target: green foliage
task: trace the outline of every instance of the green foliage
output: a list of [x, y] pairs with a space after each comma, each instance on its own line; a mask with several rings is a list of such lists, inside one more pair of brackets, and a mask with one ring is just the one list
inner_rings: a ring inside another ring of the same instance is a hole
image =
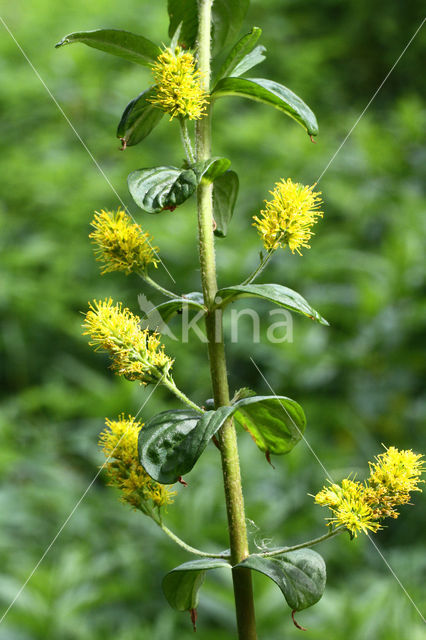
[[253, 27], [251, 31], [240, 39], [234, 46], [220, 68], [215, 77], [215, 82], [227, 76], [238, 76], [249, 70], [249, 69], [263, 61], [264, 55], [265, 47], [261, 46], [255, 47], [256, 44], [262, 33], [261, 29], [257, 27]]
[[199, 181], [203, 180], [208, 183], [213, 183], [214, 181], [228, 170], [231, 163], [229, 159], [217, 157], [214, 157], [200, 164], [200, 167], [197, 162], [193, 168], [197, 174]]
[[149, 99], [155, 92], [154, 87], [144, 91], [135, 98], [129, 102], [124, 111], [117, 129], [117, 137], [121, 139], [124, 147], [136, 145], [149, 135], [150, 132], [156, 127], [163, 117], [164, 112], [152, 105]]
[[[101, 281], [86, 237], [94, 208], [117, 208], [117, 200], [5, 31], [0, 43], [3, 65], [0, 127], [5, 146], [0, 162], [4, 185], [0, 205], [2, 230], [1, 345], [2, 358], [1, 451], [2, 497], [1, 556], [3, 573], [0, 597], [5, 611], [103, 462], [94, 452], [103, 415], [115, 416], [125, 407], [135, 413], [149, 394], [126, 381], [117, 383], [79, 337], [80, 312], [94, 295], [124, 298], [135, 312], [141, 285], [136, 277], [105, 276]], [[253, 345], [247, 330], [229, 352], [231, 386], [240, 386], [243, 368], [245, 383], [258, 388], [263, 382], [248, 360], [249, 352], [276, 392], [291, 395], [304, 405], [310, 424], [309, 441], [322, 463], [338, 479], [388, 441], [420, 449], [425, 410], [421, 398], [424, 358], [419, 347], [425, 324], [422, 303], [423, 267], [422, 165], [425, 116], [420, 98], [422, 41], [416, 38], [320, 182], [327, 213], [303, 259], [286, 254], [272, 266], [268, 279], [298, 289], [331, 321], [333, 332], [311, 323], [296, 323], [294, 343], [283, 343], [272, 355], [262, 331], [260, 344]], [[264, 73], [293, 88], [314, 106], [322, 128], [318, 146], [301, 141], [298, 128], [285, 127], [279, 114], [242, 101], [237, 112], [232, 101], [217, 101], [218, 128], [214, 152], [231, 158], [243, 184], [227, 244], [220, 243], [221, 283], [230, 284], [249, 271], [260, 242], [249, 231], [252, 215], [257, 213], [274, 176], [291, 175], [307, 183], [320, 175], [418, 25], [421, 4], [378, 3], [377, 8], [351, 0], [344, 5], [269, 1], [251, 3], [247, 25], [261, 24], [268, 53]], [[1, 640], [103, 640], [114, 632], [121, 640], [193, 638], [189, 620], [167, 609], [157, 577], [176, 563], [175, 550], [129, 509], [117, 508], [116, 495], [98, 479], [0, 627]], [[144, 33], [167, 34], [163, 4], [86, 2], [76, 0], [72, 9], [40, 0], [32, 13], [11, 2], [2, 15], [122, 198], [126, 197], [122, 179], [136, 166], [160, 164], [179, 140], [164, 118], [154, 133], [135, 149], [119, 153], [114, 129], [126, 102], [152, 82], [148, 70], [75, 47], [59, 56], [46, 43], [47, 31], [55, 39], [83, 24], [96, 27], [102, 14], [104, 23], [137, 30], [142, 16]], [[320, 603], [299, 616], [312, 638], [342, 640], [423, 640], [424, 631], [420, 617], [369, 543], [353, 545], [343, 539], [320, 548], [328, 563], [328, 588]], [[323, 471], [303, 445], [275, 463], [276, 472], [262, 464], [249, 438], [240, 437], [246, 499], [253, 522], [253, 544], [273, 530], [283, 532], [274, 542], [298, 541], [302, 533], [314, 536], [323, 526], [322, 515], [301, 507], [323, 481]], [[217, 450], [209, 445], [167, 516], [182, 537], [195, 540], [193, 513], [197, 513], [197, 544], [224, 547], [222, 489], [212, 469], [217, 462]], [[418, 505], [405, 510], [403, 522], [379, 534], [378, 545], [419, 609], [424, 609], [424, 550], [418, 532], [424, 529], [424, 497], [419, 495]], [[171, 216], [138, 217], [160, 241], [165, 263], [181, 290], [197, 289], [192, 200]], [[205, 640], [229, 640], [234, 637], [230, 584], [223, 572], [212, 573], [203, 590], [198, 620]], [[301, 637], [290, 621], [283, 621], [282, 596], [273, 583], [255, 575], [260, 636], [273, 640]], [[179, 384], [203, 402], [208, 380], [201, 367], [205, 348], [195, 340], [184, 345], [167, 338], [167, 349], [188, 364], [178, 372]], [[144, 421], [158, 409], [171, 409], [174, 403], [158, 390], [141, 413]], [[172, 285], [161, 265], [158, 272], [165, 286]], [[255, 307], [266, 321], [264, 302]], [[264, 509], [267, 498], [278, 508]], [[281, 495], [283, 485], [289, 488], [285, 502]]]
[[187, 562], [175, 568], [165, 576], [162, 582], [162, 588], [165, 596], [170, 606], [179, 611], [184, 611], [194, 609], [198, 606], [198, 593], [204, 581], [207, 570], [222, 568], [231, 569], [230, 565], [225, 561], [217, 559], [207, 558], [209, 559], [199, 559]]
[[214, 99], [225, 96], [235, 96], [244, 97], [256, 101], [264, 103], [281, 111], [295, 120], [304, 127], [309, 135], [314, 136], [318, 135], [318, 127], [315, 115], [311, 110], [299, 97], [286, 87], [278, 83], [271, 80], [255, 78], [239, 78], [230, 77], [220, 80], [213, 90], [212, 97]]
[[237, 299], [249, 297], [257, 297], [268, 301], [292, 311], [303, 315], [323, 325], [329, 324], [302, 296], [295, 291], [281, 285], [273, 284], [262, 284], [258, 285], [252, 284], [238, 285], [218, 290], [217, 296], [220, 300], [219, 305], [223, 307]]
[[165, 210], [172, 210], [189, 198], [194, 192], [197, 186], [197, 177], [194, 169], [181, 169], [171, 166], [161, 166], [153, 168], [136, 170], [129, 174], [128, 179], [128, 184], [129, 190], [134, 200], [139, 207], [148, 213], [155, 214]]
[[76, 32], [69, 34], [56, 44], [56, 48], [77, 42], [80, 42], [94, 48], [145, 66], [151, 65], [160, 52], [159, 47], [149, 40], [139, 35], [126, 31], [115, 29], [99, 29], [91, 31]]
[[168, 301], [162, 303], [150, 310], [144, 313], [149, 325], [150, 325], [150, 318], [156, 321], [159, 313], [164, 322], [166, 323], [175, 315], [181, 312], [183, 308], [192, 309], [205, 312], [206, 308], [204, 305], [204, 300], [202, 292], [191, 292], [180, 298], [174, 298]]
[[317, 603], [321, 598], [324, 592], [326, 581], [326, 567], [323, 558], [316, 552], [310, 549], [303, 549], [296, 551], [290, 552], [278, 558], [263, 558], [256, 556], [251, 556], [237, 566], [257, 571], [267, 576], [279, 586], [290, 608], [294, 611], [300, 611]]
[[232, 218], [238, 196], [239, 184], [238, 176], [234, 171], [230, 170], [221, 175], [214, 181], [213, 190], [213, 198], [214, 218], [216, 223], [216, 227], [214, 231], [215, 235], [219, 237], [226, 237], [228, 230], [228, 226]]

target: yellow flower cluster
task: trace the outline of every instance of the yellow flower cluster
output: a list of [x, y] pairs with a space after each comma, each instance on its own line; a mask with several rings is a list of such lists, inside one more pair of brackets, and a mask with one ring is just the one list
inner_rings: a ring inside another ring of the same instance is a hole
[[400, 451], [394, 447], [389, 447], [386, 451], [375, 458], [376, 462], [370, 463], [370, 475], [365, 484], [347, 478], [339, 485], [332, 483], [328, 486], [323, 488], [315, 497], [315, 502], [320, 505], [329, 507], [333, 515], [329, 520], [330, 525], [345, 526], [355, 537], [358, 531], [368, 532], [368, 530], [375, 532], [381, 528], [379, 521], [387, 517], [397, 518], [399, 514], [394, 507], [408, 503], [411, 491], [420, 491], [419, 483], [423, 482], [420, 478], [424, 468], [422, 456], [409, 450]]
[[143, 424], [130, 415], [126, 420], [123, 413], [116, 421], [106, 420], [106, 428], [100, 435], [99, 443], [107, 459], [105, 466], [108, 478], [108, 484], [121, 490], [121, 500], [151, 517], [155, 517], [154, 509], [172, 503], [176, 492], [172, 491], [169, 486], [159, 484], [150, 477], [139, 463], [138, 456], [138, 436]]
[[103, 263], [101, 270], [102, 275], [109, 272], [118, 271], [124, 271], [127, 275], [132, 272], [144, 272], [149, 264], [158, 265], [155, 255], [158, 251], [158, 247], [153, 247], [148, 233], [143, 233], [139, 225], [133, 222], [130, 216], [120, 209], [115, 213], [107, 211], [96, 212], [91, 225], [94, 229], [89, 236], [95, 246], [96, 259]]
[[140, 318], [132, 313], [129, 309], [122, 307], [122, 303], [115, 303], [110, 298], [103, 301], [95, 301], [89, 304], [89, 310], [86, 314], [83, 334], [91, 337], [89, 344], [97, 350], [102, 350], [108, 352], [112, 360], [111, 368], [119, 375], [123, 375], [130, 380], [138, 380], [143, 384], [149, 384], [164, 378], [168, 373], [174, 361], [166, 355], [157, 333], [150, 333], [148, 329], [142, 330], [140, 326]]
[[311, 227], [316, 223], [318, 218], [323, 216], [323, 212], [318, 210], [322, 203], [319, 192], [313, 192], [313, 186], [307, 186], [283, 179], [276, 183], [274, 190], [270, 192], [273, 197], [269, 202], [265, 200], [266, 208], [260, 212], [261, 217], [254, 216], [254, 225], [258, 230], [266, 250], [271, 251], [288, 245], [293, 254], [296, 250], [301, 256], [301, 248], [310, 248], [309, 241], [313, 234]]
[[208, 104], [208, 95], [200, 85], [201, 73], [196, 69], [194, 56], [190, 52], [186, 52], [177, 46], [174, 50], [167, 48], [159, 55], [152, 69], [157, 87], [156, 95], [150, 99], [151, 103], [170, 114], [170, 120], [177, 116], [193, 119], [200, 119], [206, 115], [206, 104]]

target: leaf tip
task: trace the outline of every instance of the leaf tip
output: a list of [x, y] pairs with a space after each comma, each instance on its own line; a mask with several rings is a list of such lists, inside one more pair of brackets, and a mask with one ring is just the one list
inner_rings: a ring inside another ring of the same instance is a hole
[[192, 608], [189, 610], [193, 629], [193, 631], [196, 632], [197, 630], [196, 626], [197, 616], [197, 612], [196, 608]]
[[296, 612], [296, 610], [293, 610], [291, 614], [292, 620], [297, 629], [304, 631], [307, 631], [307, 629], [300, 625], [295, 619], [294, 615]]

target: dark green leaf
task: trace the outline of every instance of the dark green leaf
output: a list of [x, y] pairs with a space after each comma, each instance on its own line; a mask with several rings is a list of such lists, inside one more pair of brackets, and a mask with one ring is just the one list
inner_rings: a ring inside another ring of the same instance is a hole
[[197, 177], [195, 173], [192, 169], [182, 169], [171, 166], [163, 166], [154, 168], [137, 170], [128, 175], [128, 184], [129, 190], [136, 204], [145, 211], [149, 213], [158, 213], [165, 209], [173, 210], [177, 206], [181, 204], [193, 194], [197, 186]]
[[281, 455], [290, 452], [301, 439], [306, 426], [306, 419], [302, 407], [296, 402], [284, 396], [250, 396], [237, 401], [234, 405], [234, 418], [241, 426], [249, 432], [259, 449], [265, 453]]
[[294, 611], [300, 611], [313, 605], [320, 600], [324, 592], [326, 581], [326, 569], [324, 561], [318, 553], [308, 548], [296, 551], [290, 552], [279, 558], [264, 558], [257, 556], [251, 556], [236, 566], [257, 571], [271, 578], [280, 588], [290, 608]]
[[[220, 51], [235, 39], [240, 29], [248, 7], [249, 0], [215, 0], [212, 9], [212, 38], [214, 51]], [[170, 21], [169, 26], [169, 35], [171, 38], [181, 22], [182, 24], [179, 42], [189, 48], [195, 48], [198, 28], [198, 13], [197, 0], [168, 0], [168, 9]]]
[[232, 217], [236, 201], [238, 195], [239, 183], [238, 175], [233, 171], [227, 171], [216, 179], [213, 184], [213, 199], [214, 217], [216, 224], [215, 235], [219, 237], [225, 237], [227, 234], [228, 225]]
[[276, 284], [252, 284], [248, 285], [238, 285], [222, 289], [217, 292], [217, 296], [222, 299], [221, 307], [236, 299], [244, 297], [256, 297], [264, 299], [286, 308], [292, 311], [303, 315], [324, 325], [328, 326], [328, 322], [314, 309], [310, 305], [302, 296], [292, 289]]
[[145, 313], [145, 317], [150, 325], [150, 318], [160, 316], [161, 320], [166, 323], [177, 313], [181, 311], [183, 307], [187, 306], [188, 308], [197, 310], [198, 311], [206, 311], [206, 307], [204, 305], [204, 301], [203, 294], [199, 292], [193, 292], [185, 295], [178, 299], [171, 299], [161, 304]]
[[[231, 50], [218, 72], [216, 78], [216, 82], [222, 78], [229, 76], [237, 76], [244, 72], [236, 73], [235, 70], [242, 62], [254, 49], [256, 43], [261, 35], [262, 31], [259, 27], [253, 27], [251, 32], [242, 37]], [[253, 64], [255, 64], [256, 64], [262, 60], [259, 60]], [[248, 70], [252, 65], [244, 70]], [[264, 46], [260, 48], [264, 50]]]
[[206, 571], [211, 569], [222, 568], [231, 569], [231, 566], [224, 560], [210, 558], [194, 560], [183, 564], [175, 568], [165, 576], [162, 582], [162, 588], [165, 596], [171, 607], [179, 611], [184, 611], [196, 608], [198, 603], [198, 592], [204, 580]]
[[117, 130], [117, 137], [121, 139], [125, 144], [125, 146], [131, 146], [135, 145], [148, 136], [151, 131], [159, 122], [165, 113], [154, 106], [148, 99], [154, 94], [157, 88], [153, 87], [143, 92], [129, 103], [124, 111]]
[[208, 183], [211, 183], [224, 173], [226, 172], [229, 167], [231, 163], [229, 159], [222, 157], [213, 157], [201, 163], [197, 163], [193, 168], [197, 175], [200, 182], [202, 179]]
[[221, 51], [232, 43], [238, 35], [248, 8], [249, 0], [214, 0], [212, 10], [212, 31], [213, 51], [216, 53]]
[[80, 42], [99, 50], [118, 56], [145, 66], [152, 64], [160, 53], [160, 49], [152, 42], [144, 37], [127, 31], [112, 29], [99, 29], [91, 31], [75, 32], [64, 37], [60, 42], [55, 45], [57, 48], [71, 43]]
[[179, 37], [179, 43], [184, 45], [188, 48], [193, 48], [197, 37], [198, 25], [198, 13], [197, 0], [168, 0], [169, 26], [168, 34], [172, 38], [181, 24], [181, 29]]
[[286, 87], [271, 80], [255, 78], [239, 78], [229, 77], [221, 80], [216, 86], [212, 94], [212, 98], [216, 98], [224, 96], [239, 96], [265, 103], [278, 109], [294, 119], [305, 128], [309, 135], [315, 136], [318, 132], [318, 127], [315, 115], [311, 110], [299, 97]]
[[263, 45], [259, 45], [251, 52], [243, 58], [230, 75], [234, 77], [240, 76], [252, 68], [265, 60], [265, 55], [266, 49]]

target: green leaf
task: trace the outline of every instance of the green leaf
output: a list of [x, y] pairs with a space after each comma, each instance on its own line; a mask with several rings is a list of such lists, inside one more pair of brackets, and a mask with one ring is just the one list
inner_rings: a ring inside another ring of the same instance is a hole
[[204, 581], [206, 571], [211, 569], [222, 568], [231, 569], [230, 564], [224, 560], [212, 558], [205, 558], [187, 562], [175, 568], [165, 576], [162, 582], [162, 588], [165, 596], [171, 607], [179, 611], [184, 611], [194, 609], [198, 606], [198, 592]]
[[321, 324], [328, 326], [329, 324], [300, 294], [293, 290], [284, 286], [276, 284], [251, 284], [249, 285], [238, 285], [222, 289], [217, 292], [217, 297], [223, 299], [219, 306], [224, 306], [237, 299], [245, 297], [256, 297], [264, 299], [294, 312], [299, 313]]
[[179, 43], [186, 45], [187, 48], [193, 48], [197, 37], [198, 25], [198, 13], [197, 0], [168, 0], [169, 26], [168, 33], [171, 39], [181, 24], [181, 29], [179, 37]]
[[223, 425], [226, 420], [234, 414], [236, 419], [252, 436], [259, 448], [263, 451], [275, 454], [281, 454], [289, 452], [301, 438], [306, 424], [304, 413], [299, 404], [284, 396], [252, 396], [240, 400], [229, 406], [223, 406], [214, 411], [207, 411], [202, 414], [189, 410], [171, 410], [160, 413], [145, 424], [139, 435], [139, 461], [146, 471], [154, 480], [163, 484], [172, 484], [191, 470], [211, 439]]
[[[237, 35], [240, 29], [248, 7], [249, 0], [215, 0], [212, 9], [212, 38], [214, 50], [216, 52], [221, 50], [229, 44]], [[188, 48], [195, 48], [198, 29], [198, 13], [197, 0], [168, 0], [168, 11], [170, 20], [169, 27], [169, 36], [172, 37], [179, 25], [182, 23], [181, 32], [179, 39], [179, 43], [183, 44]]]
[[271, 578], [279, 587], [292, 611], [300, 611], [313, 605], [320, 600], [324, 592], [326, 581], [326, 568], [323, 558], [315, 551], [308, 549], [304, 549], [290, 552], [279, 558], [263, 558], [259, 556], [251, 556], [236, 566], [257, 571]]
[[158, 213], [166, 209], [172, 210], [189, 198], [195, 192], [197, 185], [197, 177], [195, 173], [192, 169], [182, 169], [171, 166], [163, 166], [147, 169], [140, 169], [132, 172], [128, 177], [128, 184], [129, 190], [136, 204], [145, 211], [149, 213]]
[[[257, 27], [253, 27], [251, 31], [240, 39], [234, 46], [228, 55], [225, 61], [220, 68], [216, 76], [215, 82], [226, 76], [237, 76], [245, 72], [236, 73], [235, 71], [237, 67], [242, 64], [243, 60], [250, 55], [255, 46], [255, 45], [262, 33], [261, 29]], [[250, 66], [245, 68], [245, 71], [261, 61], [259, 60]], [[259, 48], [265, 50], [264, 46]]]
[[148, 67], [157, 57], [160, 53], [159, 47], [149, 40], [139, 35], [127, 31], [112, 29], [98, 29], [89, 31], [77, 32], [72, 33], [64, 37], [60, 42], [56, 44], [56, 48], [69, 44], [80, 42], [99, 50], [124, 58], [128, 60]]
[[214, 234], [219, 237], [225, 237], [227, 234], [228, 225], [231, 221], [238, 194], [239, 186], [239, 182], [238, 175], [233, 171], [227, 171], [216, 179], [213, 184], [213, 200], [214, 218], [216, 223], [216, 227]]
[[156, 92], [156, 88], [153, 87], [141, 93], [141, 94], [128, 103], [124, 111], [117, 129], [117, 137], [121, 139], [125, 144], [125, 146], [134, 146], [148, 136], [155, 126], [159, 123], [165, 113], [154, 106], [148, 99]]
[[171, 299], [149, 310], [144, 316], [149, 322], [151, 317], [159, 314], [163, 322], [166, 323], [176, 314], [180, 312], [182, 308], [186, 306], [191, 309], [205, 312], [208, 310], [204, 305], [204, 298], [202, 293], [198, 292], [192, 292], [185, 295], [178, 299]]
[[265, 55], [266, 49], [263, 45], [259, 45], [251, 52], [243, 58], [230, 75], [234, 77], [240, 76], [255, 66], [264, 61], [266, 57]]
[[243, 428], [249, 432], [259, 449], [266, 453], [280, 455], [289, 453], [301, 439], [306, 426], [306, 418], [302, 407], [295, 401], [284, 396], [251, 396], [238, 400], [234, 405], [234, 418]]
[[247, 11], [249, 4], [249, 0], [214, 0], [212, 10], [212, 33], [213, 49], [215, 53], [219, 52], [232, 43], [238, 35]]
[[318, 127], [315, 115], [311, 110], [299, 97], [286, 87], [271, 80], [255, 78], [239, 78], [229, 77], [221, 80], [216, 86], [212, 94], [212, 99], [224, 96], [239, 96], [265, 103], [278, 109], [297, 121], [300, 125], [304, 127], [309, 135], [314, 136], [318, 134]]
[[193, 168], [197, 175], [199, 181], [203, 180], [208, 183], [211, 183], [224, 173], [226, 172], [232, 162], [228, 159], [223, 157], [212, 157], [205, 161], [200, 163], [196, 163]]

